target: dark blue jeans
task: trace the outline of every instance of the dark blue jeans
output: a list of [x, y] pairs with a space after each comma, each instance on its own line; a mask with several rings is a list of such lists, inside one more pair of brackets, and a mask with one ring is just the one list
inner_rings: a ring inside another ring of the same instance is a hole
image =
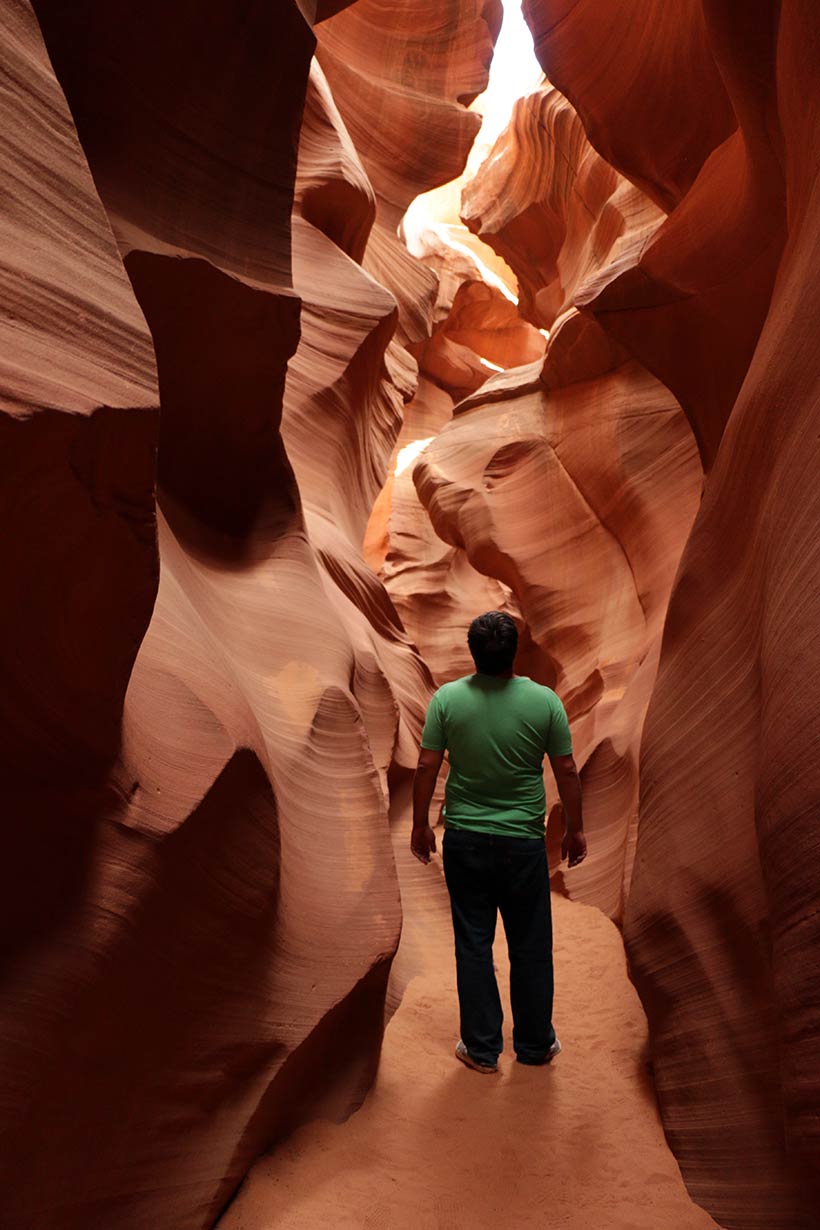
[[462, 1038], [473, 1059], [494, 1065], [503, 1047], [502, 1030], [503, 1015], [493, 964], [492, 948], [499, 910], [503, 919], [509, 955], [514, 1050], [521, 1063], [541, 1063], [556, 1038], [551, 1021], [553, 1000], [552, 927], [549, 879], [544, 838], [503, 837], [447, 827], [443, 842], [443, 865], [452, 906]]

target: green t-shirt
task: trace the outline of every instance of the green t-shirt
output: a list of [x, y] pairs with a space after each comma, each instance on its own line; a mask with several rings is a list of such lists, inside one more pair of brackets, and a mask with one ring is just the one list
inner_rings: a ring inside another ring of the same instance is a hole
[[554, 691], [523, 676], [500, 677], [476, 673], [441, 686], [429, 702], [421, 743], [423, 748], [449, 751], [450, 770], [446, 785], [444, 814], [447, 827], [518, 837], [543, 837], [546, 803], [542, 768], [544, 755], [559, 756], [572, 753], [571, 735], [565, 709]]

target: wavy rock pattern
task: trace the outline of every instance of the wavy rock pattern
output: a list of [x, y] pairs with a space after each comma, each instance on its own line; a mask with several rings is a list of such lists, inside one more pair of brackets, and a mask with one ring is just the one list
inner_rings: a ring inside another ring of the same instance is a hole
[[785, 235], [780, 151], [771, 81], [776, 29], [764, 2], [749, 5], [733, 16], [727, 3], [705, 7], [695, 0], [674, 7], [646, 0], [638, 7], [598, 0], [569, 5], [530, 0], [523, 6], [534, 33], [537, 54], [548, 77], [577, 108], [593, 146], [671, 214], [652, 242], [634, 252], [634, 258], [583, 304], [611, 335], [673, 391], [690, 419], [706, 468], [712, 464], [723, 429], [749, 365], [766, 314]]
[[421, 341], [429, 335], [437, 282], [429, 269], [411, 257], [396, 235], [404, 211], [418, 194], [455, 178], [461, 173], [481, 120], [466, 107], [486, 86], [493, 45], [501, 26], [502, 0], [416, 0], [398, 5], [389, 0], [359, 0], [354, 6], [319, 27], [317, 56], [377, 197], [377, 219], [364, 262], [365, 268], [396, 297], [400, 315], [398, 336], [404, 341]]
[[576, 299], [623, 349], [640, 359], [680, 397], [711, 471], [672, 597], [642, 749], [640, 829], [625, 931], [632, 969], [650, 1019], [656, 1081], [667, 1132], [693, 1195], [724, 1225], [744, 1230], [804, 1230], [817, 1224], [820, 1147], [816, 1112], [820, 1096], [820, 984], [817, 979], [817, 810], [820, 788], [816, 694], [820, 679], [817, 529], [818, 416], [815, 390], [820, 366], [812, 322], [817, 316], [818, 186], [818, 25], [816, 7], [800, 0], [789, 4], [644, 6], [638, 23], [634, 7], [588, 0], [571, 6], [532, 0], [526, 6], [541, 63], [556, 85], [577, 105], [593, 146], [671, 212], [634, 265]]
[[[501, 606], [518, 618], [522, 634], [519, 669], [558, 689], [569, 708], [584, 785], [594, 855], [573, 878], [572, 894], [621, 918], [631, 870], [637, 817], [639, 740], [657, 663], [660, 633], [675, 569], [696, 507], [703, 477], [690, 430], [673, 396], [601, 329], [593, 317], [580, 314], [573, 301], [613, 275], [664, 221], [663, 213], [592, 150], [569, 103], [549, 85], [517, 104], [511, 123], [463, 194], [466, 223], [503, 256], [518, 277], [522, 296], [517, 308], [485, 284], [480, 296], [501, 300], [511, 326], [498, 336], [517, 340], [518, 351], [495, 352], [500, 366], [513, 369], [487, 379], [479, 355], [490, 355], [482, 330], [465, 328], [479, 283], [469, 280], [468, 257], [431, 244], [428, 260], [460, 286], [440, 304], [447, 313], [424, 343], [413, 346], [428, 382], [408, 408], [402, 442], [432, 438], [413, 468], [398, 476], [377, 515], [387, 529], [371, 546], [402, 619], [438, 678], [470, 668], [463, 640], [470, 617], [482, 606]], [[542, 335], [522, 319], [553, 328], [544, 359]], [[442, 393], [460, 400], [451, 421]], [[419, 516], [418, 497], [430, 516], [431, 528]]]
[[[46, 765], [56, 776], [87, 784], [117, 750], [117, 723], [134, 658], [150, 617], [157, 586], [153, 481], [159, 399], [151, 338], [128, 281], [73, 126], [69, 109], [55, 80], [31, 8], [20, 1], [5, 6], [0, 21], [4, 110], [0, 154], [9, 171], [7, 200], [0, 223], [0, 275], [3, 281], [2, 368], [3, 503], [10, 527], [1, 545], [9, 598], [3, 605], [3, 686], [0, 691], [4, 777], [38, 778]], [[33, 669], [43, 681], [34, 687]]]
[[481, 171], [467, 185], [462, 196], [462, 220], [489, 245], [517, 272], [521, 313], [540, 328], [551, 329], [557, 317], [571, 307], [583, 282], [604, 268], [608, 279], [631, 252], [642, 249], [666, 215], [591, 148], [575, 108], [550, 84], [516, 102], [509, 124], [497, 141]]
[[653, 677], [652, 667], [674, 571], [699, 492], [700, 473], [688, 427], [672, 396], [636, 363], [625, 363], [585, 383], [546, 392], [539, 378], [540, 364], [499, 375], [457, 407], [454, 419], [426, 449], [413, 471], [418, 493], [440, 538], [464, 551], [473, 568], [510, 588], [526, 631], [519, 668], [559, 691], [568, 709], [585, 787], [587, 822], [594, 854], [573, 882], [573, 896], [594, 902], [616, 917], [622, 912], [637, 801], [637, 754], [641, 723]]
[[432, 682], [469, 670], [463, 633], [476, 609], [503, 606], [522, 626], [520, 669], [560, 690], [572, 716], [593, 849], [571, 892], [624, 919], [632, 970], [648, 1013], [664, 1124], [692, 1192], [724, 1225], [742, 1230], [814, 1230], [820, 1200], [817, 810], [820, 797], [817, 341], [820, 27], [810, 1], [524, 0], [549, 85], [523, 100], [463, 202], [464, 219], [517, 273], [517, 307], [465, 251], [456, 256], [430, 234], [420, 261], [397, 238], [401, 217], [414, 196], [459, 175], [479, 122], [465, 107], [483, 88], [500, 18], [499, 0], [287, 0], [210, 6], [9, 0], [0, 16], [5, 207], [0, 225], [2, 438], [6, 576], [0, 707], [4, 810], [15, 826], [2, 869], [3, 932], [9, 939], [0, 1021], [0, 1069], [9, 1129], [0, 1160], [0, 1217], [4, 1230], [210, 1226], [256, 1155], [306, 1117], [343, 1117], [372, 1079], [384, 1019], [413, 963], [386, 989], [401, 920], [386, 791], [405, 782]]
[[[5, 933], [15, 937], [0, 1026], [6, 1103], [18, 1107], [0, 1184], [3, 1227], [208, 1227], [257, 1154], [304, 1116], [346, 1114], [371, 1079], [380, 1043], [390, 962], [401, 916], [387, 817], [387, 769], [411, 763], [431, 678], [361, 553], [360, 540], [414, 385], [413, 360], [393, 342], [397, 303], [359, 264], [370, 239], [377, 198], [318, 63], [307, 18], [338, 20], [339, 3], [208, 7], [79, 3], [14, 1], [1, 20], [14, 119], [1, 138], [15, 205], [5, 221], [12, 363], [3, 369], [9, 520], [25, 517], [31, 533], [7, 546], [28, 626], [10, 609], [8, 684], [3, 690], [7, 803], [20, 816], [20, 841], [4, 868]], [[455, 80], [481, 88], [492, 46], [483, 22], [465, 52], [457, 36], [467, 5], [455, 7], [436, 56], [442, 83], [457, 49]], [[475, 121], [453, 100], [446, 121], [466, 131]]]
[[706, 158], [736, 127], [736, 118], [727, 100], [700, 0], [683, 0], [674, 6], [651, 0], [522, 0], [522, 10], [533, 34], [536, 55], [551, 83], [572, 102], [595, 149], [613, 166], [642, 189], [666, 211], [674, 207], [691, 186]]
[[418, 360], [420, 376], [415, 396], [405, 408], [403, 426], [391, 458], [390, 475], [373, 509], [365, 541], [366, 558], [381, 575], [404, 624], [439, 683], [455, 678], [473, 669], [466, 642], [467, 626], [477, 611], [495, 608], [519, 613], [511, 591], [501, 583], [474, 570], [463, 549], [439, 538], [419, 500], [413, 481], [413, 465], [421, 450], [451, 420], [455, 401], [483, 386], [494, 368], [514, 366], [541, 358], [546, 344], [540, 332], [522, 318], [517, 307], [497, 286], [484, 282], [482, 268], [470, 252], [459, 252], [441, 242], [432, 229], [423, 236], [423, 262], [437, 274], [438, 288], [430, 337], [407, 347]]

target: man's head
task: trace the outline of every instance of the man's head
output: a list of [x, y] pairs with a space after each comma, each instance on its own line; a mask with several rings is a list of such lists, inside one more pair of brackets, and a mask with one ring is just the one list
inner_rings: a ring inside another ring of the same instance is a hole
[[515, 623], [510, 616], [498, 611], [489, 611], [479, 616], [471, 623], [468, 633], [468, 643], [477, 671], [489, 675], [501, 675], [511, 670], [517, 652], [518, 634]]

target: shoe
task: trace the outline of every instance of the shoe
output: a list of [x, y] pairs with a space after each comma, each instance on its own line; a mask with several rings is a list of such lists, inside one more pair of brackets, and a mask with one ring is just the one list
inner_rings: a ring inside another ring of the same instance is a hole
[[499, 1072], [497, 1063], [492, 1065], [485, 1064], [476, 1060], [471, 1056], [462, 1040], [459, 1040], [455, 1049], [455, 1054], [458, 1059], [468, 1067], [483, 1074], [491, 1074]]
[[521, 1063], [528, 1066], [542, 1066], [548, 1064], [561, 1052], [562, 1048], [560, 1040], [556, 1037], [554, 1042], [545, 1056], [540, 1059], [523, 1059], [517, 1056], [517, 1062]]

